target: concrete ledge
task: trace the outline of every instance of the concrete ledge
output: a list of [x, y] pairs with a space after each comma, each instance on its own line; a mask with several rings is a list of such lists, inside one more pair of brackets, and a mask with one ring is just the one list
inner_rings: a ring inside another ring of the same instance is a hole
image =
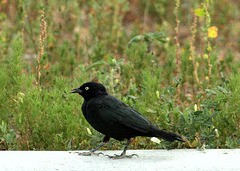
[[[178, 150], [128, 150], [126, 154], [138, 154], [139, 157], [128, 158], [115, 160], [102, 156], [83, 156], [65, 151], [0, 151], [0, 170], [2, 171], [33, 170], [41, 171], [52, 170], [70, 171], [75, 170], [139, 170], [184, 170], [225, 170], [240, 170], [240, 149], [219, 149], [217, 150], [213, 149], [202, 151], [191, 149], [182, 149]], [[112, 155], [121, 153], [121, 151], [101, 151], [105, 154]]]

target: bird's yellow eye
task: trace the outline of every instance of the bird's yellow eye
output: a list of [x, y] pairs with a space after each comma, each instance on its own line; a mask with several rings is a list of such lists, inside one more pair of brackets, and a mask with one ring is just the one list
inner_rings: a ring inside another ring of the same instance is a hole
[[89, 90], [89, 87], [85, 87], [85, 90]]

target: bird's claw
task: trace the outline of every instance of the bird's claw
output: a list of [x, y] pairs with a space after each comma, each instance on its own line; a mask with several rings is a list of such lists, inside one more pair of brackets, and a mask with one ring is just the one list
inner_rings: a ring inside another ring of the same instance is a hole
[[91, 152], [84, 152], [82, 153], [78, 152], [74, 152], [77, 153], [78, 155], [87, 156], [91, 156], [96, 155], [94, 156], [105, 155], [101, 152], [97, 153], [93, 152], [89, 151]]
[[103, 155], [110, 158], [111, 159], [119, 159], [128, 158], [132, 158], [134, 156], [140, 157], [136, 154], [128, 155], [121, 155], [123, 154], [119, 155], [115, 154], [113, 156], [107, 155]]

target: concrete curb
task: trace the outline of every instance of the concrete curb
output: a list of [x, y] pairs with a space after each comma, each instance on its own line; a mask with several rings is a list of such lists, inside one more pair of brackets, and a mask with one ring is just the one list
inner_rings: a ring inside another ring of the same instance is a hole
[[[69, 171], [76, 170], [98, 170], [96, 171], [105, 170], [154, 170], [185, 170], [183, 171], [192, 170], [236, 170], [240, 170], [240, 149], [217, 149], [219, 150], [212, 149], [201, 151], [193, 149], [179, 149], [177, 150], [128, 150], [126, 154], [138, 154], [139, 157], [128, 158], [115, 160], [102, 155], [98, 156], [80, 156], [76, 153], [64, 151], [0, 151], [0, 170], [3, 171], [34, 170], [40, 171], [53, 170]], [[121, 154], [121, 151], [101, 151], [105, 154], [111, 155], [116, 154]]]

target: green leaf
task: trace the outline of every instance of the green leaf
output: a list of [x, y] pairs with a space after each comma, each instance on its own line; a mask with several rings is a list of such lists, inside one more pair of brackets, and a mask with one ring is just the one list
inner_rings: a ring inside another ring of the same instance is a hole
[[148, 38], [152, 38], [153, 37], [153, 33], [148, 33], [143, 35]]
[[92, 65], [87, 68], [87, 70], [91, 70], [90, 69], [98, 67], [103, 65], [107, 65], [107, 62], [103, 60], [99, 60], [101, 61], [98, 61], [92, 64]]
[[177, 78], [173, 77], [172, 78], [176, 83], [175, 87], [179, 87], [178, 86], [180, 83], [180, 79], [182, 78], [179, 78], [179, 81]]
[[200, 8], [195, 9], [194, 11], [197, 15], [198, 17], [202, 17], [206, 14], [205, 13], [204, 9]]
[[157, 111], [153, 110], [148, 108], [147, 110], [146, 108], [146, 111], [153, 114], [157, 113]]
[[167, 39], [164, 33], [162, 32], [155, 32], [152, 37], [153, 39], [159, 41], [163, 43], [166, 43], [167, 41]]
[[205, 89], [208, 94], [208, 96], [213, 95], [217, 95], [217, 92], [213, 90], [209, 89]]
[[142, 35], [140, 35], [136, 36], [129, 41], [128, 46], [129, 46], [133, 43], [137, 43], [143, 40], [149, 45], [150, 44], [155, 40], [160, 42], [165, 43], [168, 41], [164, 33], [162, 32], [156, 32], [154, 33], [149, 33]]
[[117, 61], [117, 63], [118, 65], [124, 62], [126, 60], [123, 59], [121, 59]]
[[126, 96], [134, 100], [138, 99], [138, 97], [131, 95]]
[[148, 44], [152, 43], [151, 42], [149, 38], [148, 37], [144, 37], [145, 42]]
[[163, 100], [164, 101], [169, 101], [164, 97], [166, 96], [161, 95], [161, 97]]
[[203, 113], [203, 111], [196, 111], [195, 110], [194, 115], [199, 115]]
[[222, 87], [218, 86], [218, 89], [222, 92], [226, 94], [228, 94], [228, 91]]
[[113, 57], [112, 55], [107, 55], [107, 63], [110, 64], [112, 63], [114, 58]]
[[132, 44], [133, 43], [137, 43], [141, 41], [146, 37], [142, 35], [139, 35], [134, 37], [128, 42], [128, 46]]

